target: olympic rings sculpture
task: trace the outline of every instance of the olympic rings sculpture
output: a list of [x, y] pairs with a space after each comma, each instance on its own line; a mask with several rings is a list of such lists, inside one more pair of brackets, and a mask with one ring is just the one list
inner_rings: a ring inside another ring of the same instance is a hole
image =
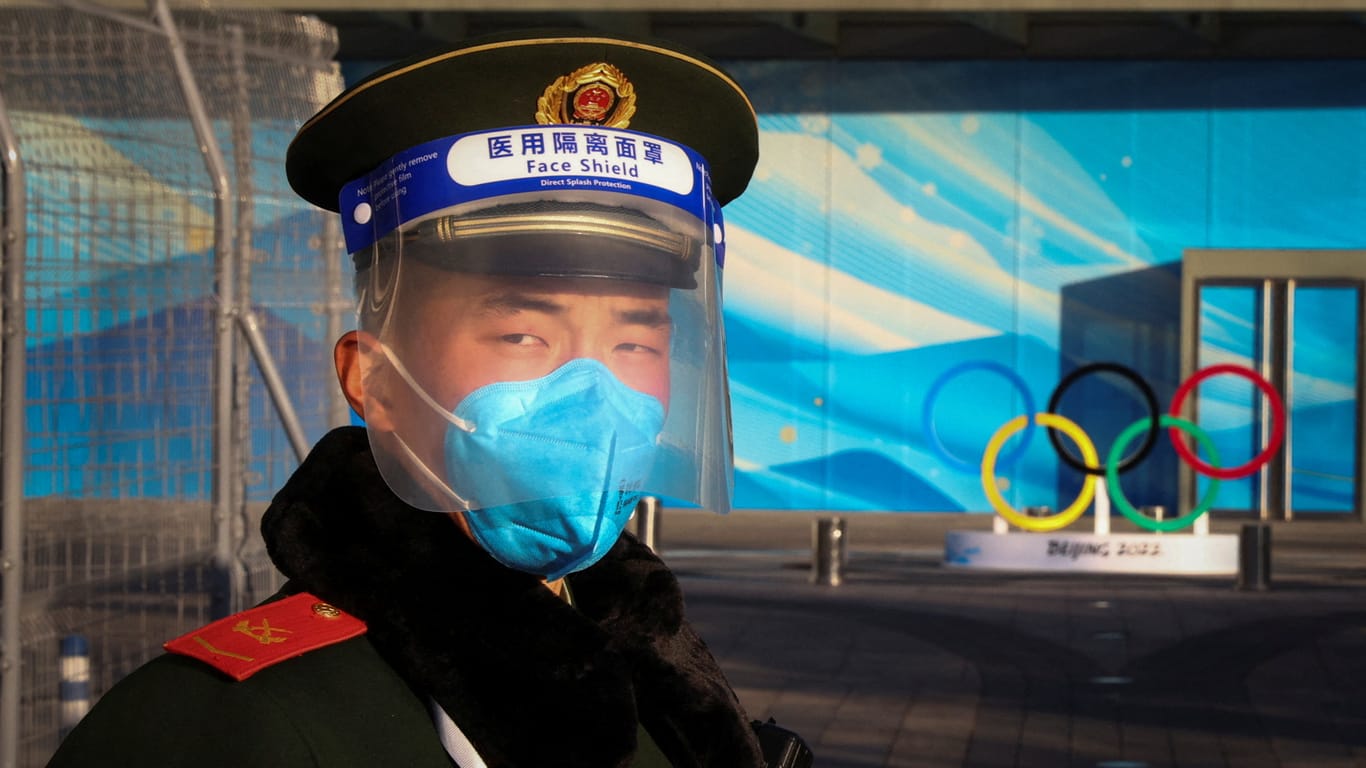
[[[1064, 377], [1051, 394], [1046, 412], [1033, 413], [1033, 423], [1049, 430], [1049, 439], [1062, 461], [1086, 474], [1081, 491], [1069, 506], [1055, 515], [1031, 518], [1018, 511], [1003, 498], [996, 484], [996, 468], [1004, 459], [1015, 460], [1024, 451], [1030, 432], [1005, 458], [999, 455], [1006, 440], [1030, 425], [1029, 415], [1016, 416], [998, 428], [987, 444], [980, 467], [981, 485], [996, 513], [1023, 530], [1042, 532], [1059, 530], [1077, 520], [1093, 500], [1099, 476], [1104, 476], [1114, 505], [1139, 527], [1153, 531], [1174, 531], [1189, 525], [1208, 511], [1217, 496], [1220, 480], [1245, 477], [1267, 464], [1280, 447], [1285, 435], [1285, 406], [1277, 390], [1254, 369], [1235, 364], [1218, 364], [1198, 370], [1179, 386], [1166, 413], [1160, 413], [1152, 389], [1135, 370], [1119, 364], [1106, 362], [1083, 365]], [[1187, 396], [1203, 381], [1225, 373], [1248, 379], [1265, 397], [1271, 409], [1272, 430], [1266, 445], [1252, 459], [1237, 467], [1222, 468], [1212, 439], [1201, 427], [1179, 416]], [[1155, 520], [1137, 510], [1124, 495], [1119, 476], [1146, 457], [1164, 427], [1181, 459], [1197, 473], [1213, 479], [1200, 500], [1189, 513], [1169, 520]], [[1064, 392], [1084, 375], [1101, 372], [1115, 373], [1135, 384], [1148, 407], [1149, 415], [1127, 426], [1116, 439], [1102, 465], [1091, 439], [1079, 425], [1055, 412]], [[990, 370], [1004, 375], [1021, 393], [1028, 412], [1032, 412], [1032, 398], [1018, 375], [1002, 365], [986, 361], [969, 361], [952, 367], [938, 377], [928, 391], [922, 413], [931, 446], [950, 463], [964, 468], [967, 463], [948, 452], [933, 425], [934, 400], [949, 380], [970, 370]], [[1182, 432], [1190, 434], [1206, 451], [1213, 463], [1208, 463], [1196, 456]], [[1056, 436], [1057, 431], [1069, 437], [1081, 454], [1080, 461], [1070, 453]], [[1142, 430], [1145, 442], [1128, 458], [1122, 455]]]

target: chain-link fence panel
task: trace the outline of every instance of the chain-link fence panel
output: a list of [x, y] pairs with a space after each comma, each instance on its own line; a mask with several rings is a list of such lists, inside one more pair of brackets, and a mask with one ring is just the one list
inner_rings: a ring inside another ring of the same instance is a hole
[[[91, 7], [0, 9], [0, 89], [24, 165], [26, 237], [23, 269], [26, 334], [16, 341], [25, 345], [22, 509], [0, 508], [0, 515], [22, 515], [22, 547], [3, 543], [11, 558], [21, 551], [22, 598], [4, 609], [4, 620], [20, 626], [20, 684], [18, 766], [42, 765], [56, 747], [62, 726], [62, 638], [82, 636], [90, 649], [91, 699], [159, 651], [161, 642], [214, 618], [225, 587], [213, 557], [225, 530], [246, 582], [233, 584], [237, 604], [256, 602], [278, 588], [278, 577], [262, 553], [257, 525], [264, 503], [298, 462], [295, 447], [280, 416], [282, 402], [293, 410], [295, 431], [310, 443], [345, 417], [330, 369], [331, 347], [343, 318], [341, 254], [328, 216], [297, 199], [284, 180], [284, 151], [297, 126], [339, 90], [335, 31], [314, 19], [263, 12], [213, 12], [201, 6], [171, 14], [229, 176], [227, 200], [209, 172], [172, 53], [172, 36], [147, 19]], [[215, 448], [216, 429], [232, 429], [232, 457]], [[277, 371], [282, 390], [270, 393], [261, 375], [264, 365]], [[233, 348], [231, 371], [215, 371], [224, 344]], [[14, 716], [15, 701], [0, 701], [0, 718]], [[231, 388], [231, 409], [221, 408], [224, 387]], [[227, 498], [230, 526], [217, 519]]]

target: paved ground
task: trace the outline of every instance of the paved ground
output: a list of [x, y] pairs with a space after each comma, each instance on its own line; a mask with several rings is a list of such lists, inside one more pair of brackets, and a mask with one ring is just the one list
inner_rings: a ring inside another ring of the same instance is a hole
[[[1274, 526], [1270, 591], [1240, 591], [1232, 578], [973, 572], [941, 565], [944, 533], [951, 528], [989, 530], [989, 516], [846, 515], [849, 561], [843, 586], [810, 584], [812, 515], [739, 513], [726, 517], [666, 509], [661, 522], [660, 549], [685, 584], [690, 614], [722, 663], [752, 716], [775, 719], [802, 734], [815, 750], [817, 768], [862, 768], [874, 766], [1315, 766], [1366, 766], [1366, 524], [1301, 522]], [[1240, 523], [1215, 521], [1214, 532], [1236, 532]]]

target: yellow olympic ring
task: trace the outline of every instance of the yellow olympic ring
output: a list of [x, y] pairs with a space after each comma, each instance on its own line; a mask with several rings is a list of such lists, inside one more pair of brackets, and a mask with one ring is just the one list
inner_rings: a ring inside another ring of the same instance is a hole
[[[1028, 517], [1015, 510], [1001, 495], [995, 481], [995, 466], [999, 452], [1006, 440], [1027, 426], [1028, 416], [1021, 415], [1005, 423], [991, 438], [985, 450], [981, 470], [981, 479], [984, 490], [995, 511], [1008, 521], [1027, 531], [1047, 532], [1061, 529], [1078, 519], [1093, 500], [1098, 476], [1086, 473], [1081, 491], [1071, 505], [1057, 514], [1045, 517]], [[1068, 436], [1076, 444], [1087, 466], [1100, 466], [1096, 449], [1089, 437], [1076, 423], [1065, 417], [1055, 414], [1041, 412], [1034, 415], [1035, 423], [1040, 426], [1055, 429]]]

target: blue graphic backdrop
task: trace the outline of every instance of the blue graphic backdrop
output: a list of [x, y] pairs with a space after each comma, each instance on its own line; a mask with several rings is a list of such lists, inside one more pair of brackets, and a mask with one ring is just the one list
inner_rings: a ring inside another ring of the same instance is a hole
[[[740, 64], [732, 70], [754, 95], [763, 131], [761, 167], [748, 193], [728, 209], [731, 247], [726, 291], [740, 507], [870, 510], [986, 510], [978, 474], [960, 470], [935, 451], [921, 413], [927, 387], [944, 371], [967, 360], [997, 361], [1020, 373], [1041, 408], [1063, 374], [1088, 361], [1114, 361], [1134, 367], [1151, 382], [1163, 407], [1178, 384], [1179, 261], [1185, 248], [1361, 248], [1366, 197], [1366, 66], [1362, 63], [781, 63]], [[992, 432], [1024, 407], [1005, 379], [984, 372], [959, 376], [933, 406], [933, 426], [956, 457], [976, 462]], [[1082, 424], [1104, 453], [1115, 433], [1144, 413], [1123, 381], [1094, 377], [1068, 391], [1062, 410]], [[1033, 439], [1019, 464], [1003, 474], [1012, 503], [1065, 506], [1081, 482], [1043, 439]], [[1202, 411], [1229, 413], [1214, 432], [1226, 464], [1241, 463], [1252, 455], [1248, 426], [1254, 406], [1250, 388], [1220, 379], [1200, 388]], [[1124, 484], [1133, 502], [1174, 504], [1176, 458], [1160, 447]], [[1228, 313], [1205, 319], [1201, 361], [1252, 363], [1246, 345], [1220, 343], [1249, 318]], [[1350, 407], [1356, 382], [1340, 372], [1332, 402]], [[1299, 450], [1335, 451], [1343, 446], [1319, 445]]]
[[[1020, 392], [1002, 377], [983, 370], [967, 371], [943, 388], [924, 419], [926, 393], [936, 378], [966, 360], [999, 363], [1018, 373], [1038, 409], [1063, 374], [1088, 361], [1114, 361], [1134, 367], [1151, 382], [1163, 407], [1177, 386], [1180, 259], [1185, 248], [1362, 248], [1366, 211], [1366, 62], [1157, 62], [1071, 63], [973, 62], [739, 62], [729, 68], [753, 96], [762, 129], [760, 166], [747, 194], [727, 208], [726, 312], [737, 463], [737, 506], [750, 508], [922, 511], [987, 511], [978, 473], [959, 468], [936, 449], [929, 430], [962, 462], [976, 464], [991, 433], [1026, 407]], [[1035, 434], [1019, 462], [1000, 471], [1012, 504], [1066, 506], [1080, 483], [1076, 473], [1060, 464], [1047, 440]], [[1097, 376], [1069, 390], [1064, 410], [1092, 434], [1103, 455], [1114, 434], [1144, 413], [1123, 381]], [[1202, 407], [1228, 412], [1212, 429], [1227, 463], [1243, 462], [1252, 452], [1247, 435], [1254, 401], [1250, 387], [1223, 381], [1201, 389]], [[1210, 311], [1201, 335], [1205, 357], [1249, 363], [1245, 314]], [[41, 464], [30, 475], [29, 493], [88, 494], [61, 469], [87, 449], [74, 444], [33, 446]], [[1134, 503], [1173, 503], [1176, 458], [1161, 448], [1124, 482]], [[87, 317], [75, 339], [29, 350], [32, 362], [54, 355], [121, 355], [117, 327]], [[1318, 413], [1343, 413], [1360, 385], [1344, 366], [1318, 365]], [[157, 295], [152, 285], [147, 294], [146, 323], [205, 313], [208, 296]], [[333, 340], [317, 338], [317, 327], [283, 314], [268, 317], [275, 337], [317, 347], [321, 359]], [[147, 419], [168, 430], [205, 415], [122, 408], [119, 419]], [[168, 268], [203, 267], [204, 243], [187, 243], [184, 253], [148, 255]], [[203, 478], [134, 483], [133, 495], [202, 488]], [[70, 419], [56, 404], [30, 407], [34, 424]], [[79, 388], [79, 383], [30, 381], [32, 392]], [[258, 140], [278, 144], [290, 131], [263, 125]], [[1319, 342], [1314, 355], [1332, 360], [1334, 342]], [[312, 369], [286, 372], [288, 380], [322, 375]], [[119, 275], [91, 275], [92, 290]], [[176, 461], [161, 455], [142, 466]]]

